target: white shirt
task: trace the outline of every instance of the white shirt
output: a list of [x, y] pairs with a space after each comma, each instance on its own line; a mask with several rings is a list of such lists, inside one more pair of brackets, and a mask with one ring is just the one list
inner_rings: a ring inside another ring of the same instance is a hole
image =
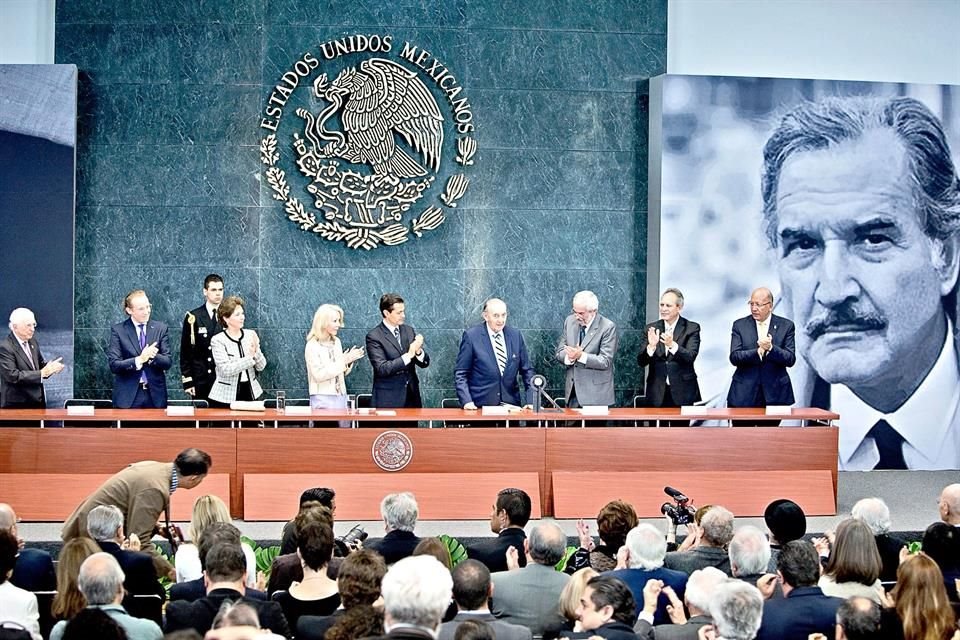
[[11, 621], [19, 624], [29, 631], [33, 640], [43, 640], [40, 633], [38, 605], [36, 596], [31, 592], [18, 588], [7, 580], [0, 585], [0, 621]]
[[[583, 326], [584, 340], [585, 340], [591, 326], [596, 318], [596, 313], [594, 315], [587, 324], [588, 325]], [[586, 364], [588, 359], [588, 355], [584, 350], [576, 361], [582, 364]], [[568, 356], [564, 356], [564, 364], [568, 366], [575, 364]]]
[[218, 307], [210, 304], [206, 302], [205, 306], [209, 317], [215, 321], [217, 321], [217, 316], [216, 314]]
[[905, 462], [909, 469], [960, 469], [960, 375], [951, 322], [948, 327], [944, 345], [934, 366], [920, 385], [901, 407], [892, 413], [885, 414], [866, 404], [844, 385], [835, 384], [830, 387], [831, 410], [839, 414], [839, 470], [871, 470], [879, 461], [879, 452], [872, 438], [865, 435], [882, 418], [905, 439], [902, 448]]
[[[174, 560], [177, 583], [195, 580], [203, 576], [203, 571], [201, 567], [197, 545], [190, 543], [183, 543], [178, 548]], [[247, 574], [246, 587], [251, 588], [256, 588], [256, 560], [254, 552], [247, 543], [242, 542], [241, 546], [246, 560]]]

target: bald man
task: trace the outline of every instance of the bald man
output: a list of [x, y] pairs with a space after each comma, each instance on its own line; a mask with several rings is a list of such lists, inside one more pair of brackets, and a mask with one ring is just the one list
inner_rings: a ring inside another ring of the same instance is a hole
[[730, 361], [736, 368], [728, 394], [727, 403], [728, 407], [765, 407], [769, 405], [792, 405], [795, 401], [793, 390], [787, 369], [795, 364], [795, 328], [792, 320], [772, 314], [774, 299], [770, 289], [763, 287], [754, 290], [748, 303], [751, 315], [735, 321], [732, 328]]
[[20, 588], [29, 591], [51, 591], [56, 589], [56, 578], [52, 559], [49, 553], [43, 550], [24, 547], [24, 541], [19, 537], [17, 516], [12, 506], [6, 503], [0, 503], [0, 531], [8, 531], [18, 542], [19, 550], [13, 572], [10, 578], [10, 582]]
[[960, 527], [960, 484], [951, 484], [944, 488], [941, 493], [938, 503], [941, 520], [945, 523], [956, 527]]

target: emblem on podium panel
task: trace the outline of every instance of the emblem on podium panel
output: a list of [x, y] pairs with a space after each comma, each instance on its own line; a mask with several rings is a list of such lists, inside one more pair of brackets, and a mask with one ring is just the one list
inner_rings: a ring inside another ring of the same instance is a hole
[[[285, 216], [303, 230], [354, 249], [373, 249], [383, 245], [398, 245], [439, 227], [445, 220], [445, 209], [455, 208], [469, 187], [468, 167], [472, 167], [477, 148], [471, 107], [455, 74], [429, 52], [406, 41], [398, 48], [390, 35], [354, 35], [321, 44], [317, 52], [305, 52], [280, 79], [265, 104], [260, 126], [270, 132], [261, 139], [259, 152], [265, 180], [274, 199], [283, 203]], [[297, 117], [283, 118], [288, 110]]]
[[377, 466], [386, 471], [399, 471], [408, 465], [413, 455], [413, 444], [409, 437], [398, 431], [385, 431], [376, 438], [372, 446], [372, 457]]

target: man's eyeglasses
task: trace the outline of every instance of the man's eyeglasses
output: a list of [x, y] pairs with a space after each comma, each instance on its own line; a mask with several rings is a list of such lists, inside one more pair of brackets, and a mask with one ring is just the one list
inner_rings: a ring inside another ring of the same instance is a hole
[[772, 304], [769, 301], [760, 303], [750, 301], [747, 303], [750, 308], [761, 308], [763, 307]]

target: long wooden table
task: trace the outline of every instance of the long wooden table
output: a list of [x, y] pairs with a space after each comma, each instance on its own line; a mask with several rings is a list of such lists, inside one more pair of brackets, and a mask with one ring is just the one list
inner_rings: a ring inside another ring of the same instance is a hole
[[[23, 520], [62, 520], [103, 479], [133, 461], [148, 459], [172, 460], [180, 450], [194, 445], [210, 453], [214, 462], [211, 477], [192, 492], [174, 493], [173, 519], [186, 520], [195, 496], [215, 492], [228, 501], [233, 515], [249, 520], [287, 520], [295, 511], [300, 492], [309, 486], [332, 486], [337, 490], [339, 520], [378, 520], [379, 500], [387, 493], [409, 489], [418, 495], [423, 519], [487, 519], [497, 490], [511, 485], [526, 489], [534, 501], [534, 516], [593, 517], [608, 500], [620, 497], [633, 503], [641, 517], [659, 516], [665, 484], [682, 490], [699, 504], [723, 504], [740, 516], [758, 516], [769, 501], [786, 496], [798, 501], [811, 516], [836, 513], [837, 451], [837, 414], [815, 409], [797, 409], [783, 419], [809, 426], [656, 427], [680, 420], [679, 410], [612, 409], [607, 416], [583, 416], [570, 410], [561, 414], [489, 416], [449, 409], [396, 410], [396, 415], [362, 415], [319, 410], [310, 416], [209, 410], [198, 410], [195, 416], [168, 416], [161, 410], [99, 410], [92, 416], [68, 416], [64, 410], [0, 410], [0, 500], [11, 502]], [[371, 452], [375, 441], [387, 430], [405, 435], [412, 448], [407, 465], [392, 473], [378, 467]], [[710, 420], [742, 425], [773, 419], [759, 410], [708, 410], [682, 420]], [[38, 428], [2, 426], [27, 421], [82, 423], [88, 420], [118, 422], [123, 428]], [[283, 427], [312, 420], [357, 419], [360, 429]], [[460, 424], [504, 423], [510, 428], [414, 428], [411, 423]], [[231, 424], [245, 428], [196, 428], [196, 424]], [[629, 426], [586, 426], [596, 421], [619, 421]], [[246, 428], [260, 420], [270, 428]], [[136, 427], [143, 422], [161, 426]]]

